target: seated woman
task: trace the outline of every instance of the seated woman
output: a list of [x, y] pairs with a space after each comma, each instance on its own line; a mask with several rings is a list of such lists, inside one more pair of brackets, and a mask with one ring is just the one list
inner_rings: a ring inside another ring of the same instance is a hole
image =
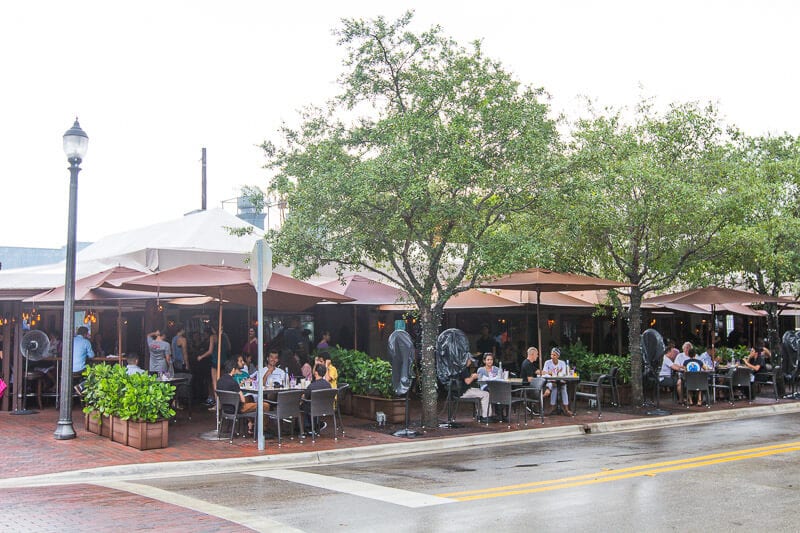
[[[552, 358], [544, 363], [542, 374], [546, 376], [563, 376], [567, 374], [566, 364], [559, 360], [561, 350], [557, 347], [553, 347], [550, 356]], [[548, 415], [552, 414], [557, 403], [559, 392], [561, 396], [561, 400], [564, 412], [569, 416], [574, 416], [569, 407], [569, 402], [567, 384], [563, 382], [558, 384], [558, 390], [556, 394], [550, 394], [550, 411], [544, 414]], [[554, 382], [547, 382], [547, 391], [551, 392], [554, 387]]]
[[[499, 378], [499, 369], [493, 366], [494, 356], [490, 353], [484, 354], [484, 366], [477, 369], [478, 381], [484, 381], [491, 380]], [[488, 385], [482, 383], [481, 388], [483, 390], [487, 390]]]
[[[704, 369], [704, 363], [697, 355], [695, 348], [693, 347], [689, 349], [687, 354], [688, 358], [684, 361], [683, 365], [687, 372], [698, 372]], [[690, 406], [694, 405], [694, 393], [687, 391], [687, 397], [688, 405]], [[702, 392], [697, 390], [697, 400], [696, 402], [698, 406], [702, 404]]]

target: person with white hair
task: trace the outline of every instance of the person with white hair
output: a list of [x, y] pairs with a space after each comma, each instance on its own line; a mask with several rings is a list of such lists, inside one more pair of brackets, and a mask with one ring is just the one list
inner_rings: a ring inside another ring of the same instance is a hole
[[[544, 363], [542, 374], [546, 376], [567, 376], [567, 368], [565, 363], [559, 360], [561, 351], [558, 347], [552, 347], [549, 360]], [[561, 402], [564, 412], [569, 416], [574, 416], [572, 412], [569, 408], [569, 400], [567, 386], [566, 382], [559, 382], [557, 394], [550, 394], [550, 402], [551, 408], [545, 415], [551, 415], [555, 409], [558, 400], [559, 392], [561, 397]], [[554, 382], [547, 381], [547, 390], [552, 391], [554, 387]]]

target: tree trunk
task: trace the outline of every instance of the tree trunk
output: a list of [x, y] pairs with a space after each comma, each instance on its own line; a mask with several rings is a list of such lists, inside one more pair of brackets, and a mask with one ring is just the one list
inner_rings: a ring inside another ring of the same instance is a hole
[[436, 367], [435, 347], [441, 321], [442, 313], [426, 308], [419, 309], [422, 335], [421, 348], [422, 352], [421, 356], [422, 364], [420, 379], [420, 387], [422, 399], [422, 427], [438, 427], [438, 393]]
[[640, 343], [641, 329], [641, 307], [642, 295], [639, 286], [632, 286], [630, 296], [629, 321], [628, 343], [631, 362], [631, 376], [632, 392], [634, 405], [641, 405], [644, 399], [643, 395], [642, 374], [642, 359]]

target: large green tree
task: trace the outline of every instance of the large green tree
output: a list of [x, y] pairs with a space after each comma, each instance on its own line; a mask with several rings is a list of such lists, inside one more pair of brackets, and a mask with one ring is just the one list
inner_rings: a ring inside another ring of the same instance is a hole
[[347, 54], [340, 80], [341, 94], [322, 108], [307, 109], [298, 128], [284, 128], [282, 142], [264, 144], [270, 167], [275, 171], [274, 188], [288, 200], [288, 212], [284, 226], [270, 237], [277, 259], [293, 265], [295, 275], [306, 278], [327, 263], [379, 273], [407, 291], [417, 308], [422, 329], [421, 380], [424, 426], [437, 424], [437, 391], [434, 348], [445, 303], [453, 294], [473, 285], [485, 272], [502, 270], [496, 264], [509, 234], [498, 230], [508, 215], [526, 209], [539, 188], [558, 168], [556, 128], [540, 90], [521, 86], [500, 64], [484, 55], [478, 42], [463, 47], [441, 33], [438, 27], [417, 34], [410, 30], [411, 13], [397, 20], [343, 20], [337, 35]]
[[637, 403], [642, 401], [642, 363], [639, 339], [641, 332], [641, 301], [648, 293], [668, 289], [685, 272], [715, 253], [714, 242], [730, 222], [740, 216], [736, 200], [740, 186], [731, 162], [729, 140], [714, 110], [690, 104], [674, 105], [664, 112], [658, 112], [645, 100], [630, 116], [616, 110], [608, 110], [579, 121], [575, 130], [570, 178], [563, 181], [558, 193], [564, 200], [553, 203], [559, 207], [556, 242], [569, 242], [571, 246], [562, 246], [559, 251], [578, 268], [630, 282], [629, 332], [628, 341], [631, 358], [633, 394]]
[[[730, 237], [720, 244], [725, 248], [716, 264], [723, 272], [734, 272], [729, 275], [734, 283], [744, 283], [758, 293], [774, 296], [789, 293], [800, 294], [800, 140], [790, 135], [759, 137], [741, 137], [737, 144], [740, 173], [747, 186], [743, 192], [742, 201], [745, 207], [744, 214], [739, 223], [730, 228]], [[777, 342], [777, 304], [766, 305], [768, 329], [773, 344]]]

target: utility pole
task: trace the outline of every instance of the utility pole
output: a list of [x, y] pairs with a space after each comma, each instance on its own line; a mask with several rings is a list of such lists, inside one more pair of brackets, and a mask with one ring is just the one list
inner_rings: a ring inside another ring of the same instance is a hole
[[201, 209], [206, 211], [207, 207], [207, 197], [206, 193], [207, 189], [207, 179], [206, 170], [207, 164], [206, 153], [206, 149], [204, 146], [202, 149], [202, 159], [201, 157], [202, 165], [202, 190]]

